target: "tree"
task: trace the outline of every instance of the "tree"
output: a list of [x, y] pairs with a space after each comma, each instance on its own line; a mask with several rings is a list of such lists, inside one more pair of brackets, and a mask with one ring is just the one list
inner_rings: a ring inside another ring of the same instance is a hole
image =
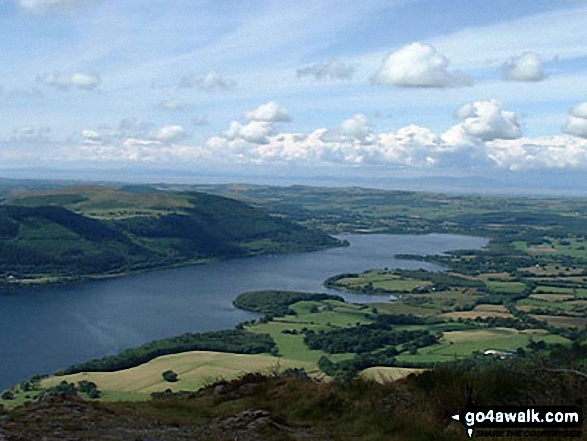
[[166, 382], [177, 382], [178, 380], [178, 374], [171, 370], [166, 370], [168, 371], [163, 372], [162, 376]]

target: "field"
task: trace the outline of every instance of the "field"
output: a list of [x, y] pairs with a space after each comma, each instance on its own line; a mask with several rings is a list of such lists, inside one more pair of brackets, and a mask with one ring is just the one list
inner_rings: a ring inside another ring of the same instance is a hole
[[525, 348], [530, 341], [543, 341], [548, 344], [555, 343], [567, 344], [569, 340], [556, 335], [551, 335], [544, 331], [534, 330], [520, 331], [508, 328], [490, 328], [485, 329], [445, 332], [440, 344], [420, 349], [417, 354], [402, 354], [397, 357], [399, 361], [414, 363], [425, 362], [435, 363], [470, 357], [476, 351], [483, 352], [487, 350], [506, 351], [514, 352], [519, 348]]
[[[304, 342], [304, 335], [301, 330], [310, 329], [317, 331], [341, 327], [351, 327], [360, 324], [367, 324], [373, 322], [369, 317], [371, 310], [362, 306], [332, 301], [322, 302], [300, 302], [291, 307], [297, 314], [276, 318], [268, 323], [258, 323], [246, 329], [253, 332], [270, 334], [276, 342], [280, 355], [291, 360], [298, 360], [305, 363], [311, 363], [316, 370], [318, 361], [321, 357], [328, 354], [322, 351], [309, 349]], [[337, 361], [352, 358], [353, 354], [336, 354], [332, 359]]]
[[360, 377], [366, 380], [372, 380], [382, 384], [393, 382], [401, 379], [411, 374], [417, 374], [424, 371], [421, 369], [403, 368], [391, 367], [372, 367], [366, 369], [360, 373]]
[[344, 277], [331, 282], [329, 285], [332, 288], [356, 292], [370, 292], [375, 293], [379, 292], [386, 293], [404, 293], [411, 292], [418, 289], [430, 286], [432, 283], [428, 281], [401, 277], [397, 274], [383, 271], [367, 271], [354, 277]]
[[456, 320], [461, 319], [476, 319], [477, 317], [486, 318], [492, 317], [513, 318], [513, 315], [502, 305], [488, 305], [480, 304], [470, 311], [456, 311], [440, 314], [438, 317]]
[[[453, 196], [359, 189], [325, 189], [296, 186], [285, 188], [236, 186], [207, 186], [204, 190], [239, 199], [251, 205], [193, 192], [205, 188], [196, 186], [61, 189], [13, 194], [9, 202], [21, 206], [16, 212], [8, 207], [0, 218], [6, 235], [14, 233], [14, 222], [18, 221], [17, 241], [35, 243], [39, 250], [53, 250], [72, 259], [71, 247], [79, 247], [82, 255], [96, 249], [109, 257], [114, 250], [128, 256], [126, 238], [154, 254], [170, 248], [189, 254], [195, 249], [223, 250], [222, 258], [233, 255], [235, 245], [243, 255], [311, 249], [336, 244], [325, 233], [443, 233], [476, 234], [492, 239], [484, 250], [459, 250], [442, 255], [424, 256], [401, 255], [397, 258], [430, 261], [444, 266], [448, 271], [405, 270], [378, 268], [359, 274], [342, 274], [325, 281], [327, 287], [345, 291], [382, 295], [380, 303], [365, 305], [346, 304], [333, 298], [297, 297], [293, 292], [276, 302], [277, 290], [249, 296], [240, 307], [265, 314], [263, 318], [241, 325], [247, 331], [272, 337], [271, 354], [243, 355], [213, 352], [190, 352], [156, 358], [139, 366], [115, 372], [79, 373], [67, 377], [68, 382], [84, 379], [95, 382], [106, 400], [145, 399], [151, 391], [197, 389], [220, 378], [232, 379], [245, 372], [272, 372], [292, 367], [347, 380], [359, 374], [383, 383], [422, 369], [431, 370], [439, 363], [468, 359], [480, 363], [501, 358], [524, 360], [562, 350], [573, 342], [585, 341], [587, 322], [587, 223], [587, 201], [580, 199], [534, 199]], [[77, 229], [70, 228], [71, 222], [55, 222], [55, 214], [42, 207], [47, 205], [67, 210], [67, 219], [79, 222]], [[170, 368], [180, 376], [177, 383], [166, 382], [160, 374]], [[102, 244], [104, 235], [109, 238], [108, 250], [92, 248], [94, 243]], [[201, 233], [212, 233], [213, 242], [200, 243]], [[508, 353], [489, 357], [479, 355], [488, 350]], [[44, 387], [59, 383], [60, 378], [45, 379]], [[24, 402], [26, 394], [21, 392], [11, 404]], [[175, 217], [187, 216], [191, 220], [185, 225]], [[179, 229], [190, 241], [175, 237]], [[55, 276], [48, 271], [39, 280]]]
[[587, 327], [587, 318], [583, 317], [556, 316], [541, 315], [535, 315], [534, 317], [540, 320], [544, 320], [549, 324], [555, 327], [571, 328], [575, 328], [581, 330], [585, 330]]
[[[306, 368], [309, 372], [318, 373], [313, 365], [295, 360], [267, 355], [248, 355], [201, 351], [190, 352], [159, 357], [149, 362], [134, 368], [113, 372], [82, 373], [64, 376], [51, 377], [42, 381], [42, 387], [50, 387], [59, 384], [62, 380], [75, 383], [84, 380], [94, 382], [103, 393], [104, 399], [128, 398], [146, 399], [154, 392], [161, 392], [167, 389], [174, 391], [189, 390], [195, 390], [221, 380], [231, 380], [249, 372], [260, 372], [268, 374], [292, 367]], [[179, 381], [171, 383], [164, 380], [161, 373], [171, 369], [178, 374]]]

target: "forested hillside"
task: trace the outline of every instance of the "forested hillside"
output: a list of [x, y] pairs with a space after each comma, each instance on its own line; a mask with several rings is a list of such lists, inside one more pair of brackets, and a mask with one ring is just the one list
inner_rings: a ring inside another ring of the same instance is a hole
[[122, 189], [95, 187], [27, 192], [12, 198], [0, 207], [0, 271], [4, 283], [27, 281], [46, 282], [94, 275], [113, 274], [136, 270], [169, 266], [214, 259], [233, 258], [265, 253], [275, 253], [313, 250], [340, 244], [337, 240], [321, 232], [312, 230], [275, 216], [271, 216], [242, 202], [223, 197], [194, 192], [178, 194], [158, 192], [147, 187]]

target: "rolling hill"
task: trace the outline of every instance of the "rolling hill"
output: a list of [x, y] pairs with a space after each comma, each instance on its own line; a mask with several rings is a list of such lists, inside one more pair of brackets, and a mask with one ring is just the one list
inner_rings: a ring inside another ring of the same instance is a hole
[[279, 217], [269, 215], [242, 202], [224, 197], [196, 192], [175, 193], [163, 192], [145, 186], [122, 188], [94, 186], [23, 192], [14, 196], [0, 207], [0, 273], [4, 282], [45, 282], [69, 280], [89, 276], [111, 275], [140, 270], [269, 253], [300, 252], [340, 245], [339, 241], [321, 232], [304, 227]]

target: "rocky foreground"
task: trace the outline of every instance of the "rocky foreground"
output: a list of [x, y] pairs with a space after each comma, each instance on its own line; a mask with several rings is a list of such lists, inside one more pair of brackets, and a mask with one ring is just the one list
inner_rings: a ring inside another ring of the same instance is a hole
[[586, 407], [587, 377], [565, 369], [556, 370], [509, 364], [507, 360], [473, 369], [440, 368], [417, 375], [412, 374], [402, 380], [383, 385], [367, 381], [317, 381], [298, 371], [291, 375], [272, 375], [248, 374], [234, 381], [218, 383], [196, 392], [174, 393], [170, 391], [158, 394], [151, 401], [122, 403], [89, 401], [61, 394], [50, 394], [37, 401], [10, 411], [0, 409], [0, 441], [57, 440], [141, 440], [145, 441], [174, 440], [242, 440], [286, 440], [463, 441], [468, 439], [462, 426], [449, 418], [467, 403], [467, 390], [473, 390], [478, 403], [518, 405], [532, 403]]

